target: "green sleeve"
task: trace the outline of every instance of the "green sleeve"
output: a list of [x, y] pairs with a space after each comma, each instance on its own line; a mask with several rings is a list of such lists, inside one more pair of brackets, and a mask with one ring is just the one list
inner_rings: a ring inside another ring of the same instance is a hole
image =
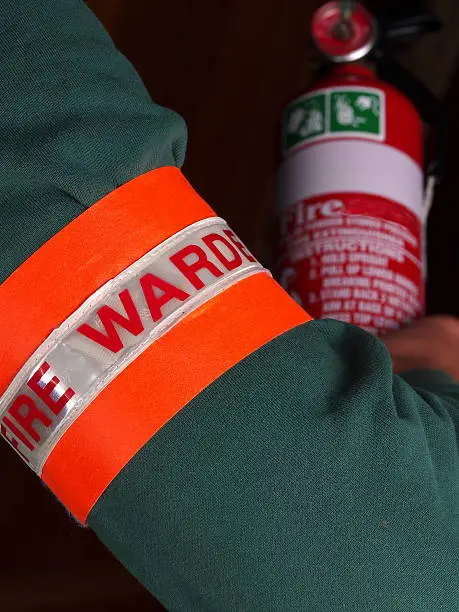
[[[317, 321], [295, 328], [265, 345], [224, 374], [189, 403], [141, 449], [109, 486], [89, 515], [88, 524], [115, 555], [170, 611], [325, 612], [457, 612], [459, 587], [459, 522], [458, 387], [447, 378], [433, 383], [419, 373], [393, 376], [390, 357], [382, 343], [359, 329], [332, 321]], [[0, 176], [2, 272], [3, 279], [37, 248], [95, 201], [130, 179], [153, 168], [183, 161], [186, 132], [178, 116], [152, 103], [131, 66], [121, 57], [91, 13], [77, 0], [29, 0], [23, 3], [0, 0], [4, 65], [0, 102], [4, 173]]]
[[115, 48], [107, 33], [89, 9], [79, 0], [0, 0], [0, 46], [2, 61], [2, 77], [0, 81], [0, 132], [2, 171], [0, 175], [0, 283], [45, 242], [87, 208], [122, 184], [152, 169], [168, 165], [182, 166], [186, 144], [186, 126], [178, 115], [153, 103], [140, 79], [130, 64]]
[[224, 611], [405, 612], [457, 611], [459, 589], [459, 464], [457, 426], [459, 401], [451, 399], [451, 382], [448, 399], [415, 389], [400, 377], [393, 376], [390, 357], [382, 343], [362, 330], [332, 320], [305, 324], [279, 337], [230, 370], [196, 398], [151, 439], [108, 488], [89, 516], [89, 525], [124, 564], [170, 611]]
[[421, 370], [413, 370], [402, 375], [403, 379], [414, 388], [417, 394], [428, 403], [434, 406], [443, 406], [447, 411], [456, 429], [458, 439], [459, 441], [459, 385], [447, 374], [441, 371]]

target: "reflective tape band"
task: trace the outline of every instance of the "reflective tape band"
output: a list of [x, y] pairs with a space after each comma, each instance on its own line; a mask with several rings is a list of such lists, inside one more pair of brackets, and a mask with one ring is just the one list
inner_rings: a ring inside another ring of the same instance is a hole
[[196, 395], [239, 361], [280, 334], [311, 319], [275, 282], [231, 231], [222, 219], [213, 217], [197, 221], [164, 240], [102, 285], [62, 322], [36, 349], [8, 386], [0, 400], [1, 432], [77, 518], [84, 523], [91, 508], [116, 475], [146, 442]]
[[25, 364], [0, 400], [0, 420], [5, 416], [16, 425], [23, 434], [18, 440], [17, 450], [40, 476], [45, 462], [63, 434], [101, 391], [153, 342], [197, 308], [240, 280], [264, 269], [241, 244], [221, 218], [202, 220], [183, 230], [154, 249], [103, 286], [54, 331]]

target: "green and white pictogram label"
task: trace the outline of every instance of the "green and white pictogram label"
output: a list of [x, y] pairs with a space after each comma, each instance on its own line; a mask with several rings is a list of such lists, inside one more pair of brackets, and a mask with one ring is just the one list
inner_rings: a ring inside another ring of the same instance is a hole
[[287, 150], [307, 140], [325, 135], [326, 131], [325, 121], [326, 115], [326, 95], [322, 93], [302, 98], [294, 102], [287, 110], [286, 125], [284, 125], [284, 149]]
[[306, 143], [327, 138], [358, 137], [382, 141], [385, 137], [385, 93], [373, 88], [359, 87], [340, 87], [320, 90], [302, 97], [292, 102], [286, 110], [283, 125], [283, 153], [288, 152]]
[[381, 108], [381, 92], [374, 93], [369, 91], [364, 92], [352, 90], [344, 90], [331, 92], [330, 131], [333, 134], [345, 132], [353, 134], [358, 133], [375, 136], [379, 137], [382, 133]]

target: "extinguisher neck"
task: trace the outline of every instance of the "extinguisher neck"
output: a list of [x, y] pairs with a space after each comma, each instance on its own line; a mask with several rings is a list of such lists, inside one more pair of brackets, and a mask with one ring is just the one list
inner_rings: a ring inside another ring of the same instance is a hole
[[357, 63], [353, 62], [351, 63], [337, 64], [333, 66], [329, 74], [330, 77], [335, 78], [343, 78], [347, 79], [358, 78], [358, 79], [365, 78], [373, 79], [375, 76], [375, 69], [366, 63]]

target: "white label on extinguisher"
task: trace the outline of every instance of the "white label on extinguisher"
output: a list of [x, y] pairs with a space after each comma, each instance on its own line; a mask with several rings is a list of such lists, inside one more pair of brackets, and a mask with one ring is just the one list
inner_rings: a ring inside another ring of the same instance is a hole
[[317, 143], [310, 147], [303, 148], [285, 160], [279, 170], [278, 183], [278, 204], [281, 211], [293, 203], [321, 195], [341, 192], [369, 194], [374, 194], [403, 205], [424, 221], [425, 217], [423, 202], [423, 173], [419, 165], [405, 153], [382, 143], [363, 141], [352, 141], [340, 140]]
[[300, 201], [286, 208], [282, 220], [282, 233], [277, 273], [283, 286], [314, 318], [332, 318], [356, 325], [374, 333], [394, 328], [420, 315], [424, 307], [422, 256], [422, 227], [419, 218], [401, 204], [373, 195], [343, 193]]
[[381, 141], [385, 140], [385, 124], [386, 120], [385, 93], [375, 88], [355, 86], [338, 87], [321, 89], [300, 97], [292, 102], [286, 109], [283, 122], [283, 154], [288, 153], [309, 142], [329, 138], [358, 137]]

